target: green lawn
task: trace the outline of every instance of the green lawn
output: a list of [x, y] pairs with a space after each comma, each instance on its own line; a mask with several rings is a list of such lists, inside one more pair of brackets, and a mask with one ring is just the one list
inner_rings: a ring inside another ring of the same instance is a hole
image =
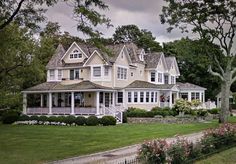
[[134, 144], [142, 142], [146, 140], [162, 137], [169, 137], [178, 134], [184, 134], [191, 133], [205, 129], [215, 127], [218, 125], [216, 121], [211, 123], [187, 124], [127, 124], [105, 127], [100, 126], [92, 127], [70, 127], [48, 126], [41, 126], [37, 125], [33, 126], [23, 125], [0, 125], [0, 163], [18, 163], [16, 164], [25, 163], [39, 163], [81, 155], [102, 151]]
[[204, 160], [202, 160], [195, 163], [197, 164], [232, 164], [236, 163], [236, 147], [229, 149], [222, 152], [216, 154]]

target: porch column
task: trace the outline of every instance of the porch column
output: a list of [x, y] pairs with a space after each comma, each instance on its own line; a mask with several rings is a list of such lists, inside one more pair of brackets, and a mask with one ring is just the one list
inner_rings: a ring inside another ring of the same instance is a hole
[[179, 99], [179, 94], [181, 93], [177, 92], [176, 93], [176, 99]]
[[203, 102], [205, 102], [205, 91], [203, 91]]
[[172, 91], [170, 91], [169, 94], [169, 107], [172, 107]]
[[112, 106], [115, 106], [115, 92], [112, 92], [112, 102], [113, 102]]
[[97, 91], [96, 94], [96, 115], [99, 115], [100, 114], [99, 109], [100, 108], [99, 104], [99, 100], [100, 92]]
[[27, 94], [25, 93], [23, 93], [23, 114], [27, 114]]
[[188, 101], [191, 102], [191, 92], [188, 92]]
[[42, 108], [44, 103], [43, 102], [43, 94], [39, 95], [41, 96], [40, 99], [41, 97], [40, 104], [41, 109]]
[[49, 93], [48, 97], [49, 107], [49, 113], [47, 114], [52, 114], [52, 93]]
[[76, 114], [74, 112], [74, 105], [75, 107], [74, 102], [74, 92], [71, 92], [71, 115], [72, 115]]

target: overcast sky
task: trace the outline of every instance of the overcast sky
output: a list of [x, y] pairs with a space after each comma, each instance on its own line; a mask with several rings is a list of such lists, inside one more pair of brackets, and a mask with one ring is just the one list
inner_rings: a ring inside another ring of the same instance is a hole
[[[111, 19], [111, 23], [115, 26], [108, 29], [105, 27], [99, 27], [98, 29], [104, 33], [104, 37], [111, 37], [114, 32], [116, 27], [124, 25], [133, 24], [137, 25], [141, 29], [146, 29], [152, 32], [158, 42], [163, 43], [161, 42], [166, 42], [174, 40], [179, 39], [184, 36], [187, 36], [187, 34], [182, 34], [179, 30], [175, 30], [168, 34], [166, 31], [167, 26], [160, 23], [159, 15], [161, 12], [162, 6], [166, 3], [162, 0], [104, 0], [107, 5], [109, 6], [109, 10], [102, 12]], [[57, 22], [60, 24], [62, 31], [68, 31], [73, 35], [83, 37], [79, 33], [76, 28], [76, 22], [73, 20], [72, 15], [73, 14], [72, 9], [69, 5], [63, 2], [61, 2], [54, 6], [49, 8], [46, 14], [48, 19], [48, 21]]]

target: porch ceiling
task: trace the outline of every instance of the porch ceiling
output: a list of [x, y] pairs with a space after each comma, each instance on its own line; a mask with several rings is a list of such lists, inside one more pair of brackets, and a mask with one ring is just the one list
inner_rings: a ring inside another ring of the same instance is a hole
[[102, 90], [100, 89], [107, 90], [114, 90], [111, 88], [102, 86], [94, 83], [90, 81], [84, 81], [77, 83], [68, 85], [64, 85], [60, 83], [62, 82], [48, 82], [42, 83], [38, 85], [34, 86], [23, 91], [24, 92], [31, 92], [35, 91], [36, 92], [40, 91], [44, 92], [53, 91], [71, 91], [90, 90]]

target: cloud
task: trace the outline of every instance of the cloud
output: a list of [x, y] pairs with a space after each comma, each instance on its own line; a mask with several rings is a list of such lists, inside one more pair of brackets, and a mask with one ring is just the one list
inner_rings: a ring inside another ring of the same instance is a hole
[[[160, 24], [159, 15], [161, 12], [162, 7], [165, 3], [164, 1], [156, 0], [111, 0], [104, 0], [107, 5], [109, 6], [109, 10], [100, 12], [110, 18], [114, 27], [108, 29], [105, 27], [97, 26], [98, 30], [102, 31], [105, 37], [111, 37], [114, 32], [116, 27], [124, 25], [133, 24], [137, 25], [139, 28], [144, 29], [151, 31], [156, 38], [157, 41], [162, 42], [171, 41], [188, 35], [183, 35], [180, 31], [176, 30], [171, 33], [167, 33], [166, 28], [168, 26]], [[61, 25], [62, 31], [67, 31], [76, 36], [83, 37], [85, 36], [78, 32], [76, 26], [77, 22], [73, 18], [73, 9], [69, 3], [61, 2], [48, 9], [46, 14], [49, 21], [57, 22]]]

